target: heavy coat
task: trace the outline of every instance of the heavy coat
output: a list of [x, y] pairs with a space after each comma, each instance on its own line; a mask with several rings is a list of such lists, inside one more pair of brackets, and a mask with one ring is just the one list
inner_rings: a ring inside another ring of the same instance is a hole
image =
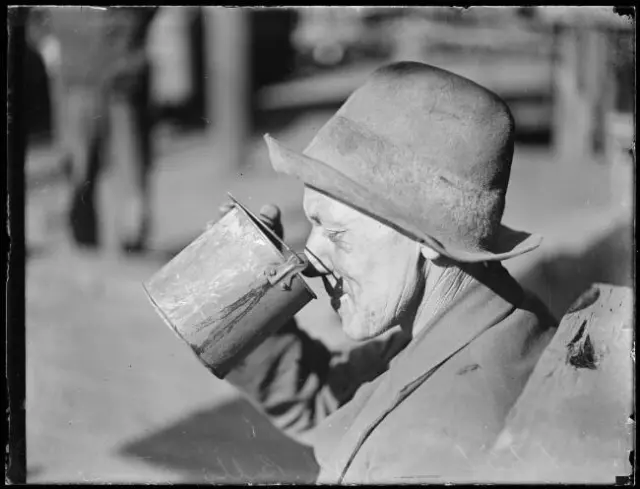
[[340, 354], [331, 352], [319, 341], [311, 338], [291, 324], [260, 346], [242, 366], [228, 376], [228, 380], [246, 393], [276, 425], [298, 440], [312, 445], [321, 470], [318, 481], [324, 483], [404, 483], [473, 480], [475, 471], [486, 473], [486, 456], [504, 425], [506, 416], [518, 397], [541, 353], [554, 334], [557, 323], [538, 299], [523, 290], [499, 263], [477, 269], [454, 299], [434, 315], [416, 337], [411, 339], [399, 332]]

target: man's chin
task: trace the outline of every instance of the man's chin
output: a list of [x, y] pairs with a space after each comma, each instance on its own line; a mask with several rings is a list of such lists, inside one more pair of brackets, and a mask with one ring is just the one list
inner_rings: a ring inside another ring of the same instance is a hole
[[357, 341], [364, 341], [376, 337], [379, 333], [376, 332], [372, 325], [362, 319], [362, 314], [359, 314], [359, 310], [353, 307], [353, 304], [346, 294], [336, 303], [332, 303], [333, 308], [338, 315], [340, 319], [342, 329], [346, 336], [352, 340]]
[[342, 330], [349, 339], [355, 341], [362, 342], [360, 341], [365, 341], [371, 338], [372, 336], [368, 334], [363, 334], [363, 332], [361, 331], [353, 330], [349, 328], [346, 328], [343, 326]]
[[349, 318], [345, 318], [341, 316], [341, 321], [342, 329], [346, 336], [350, 339], [356, 341], [365, 341], [375, 337], [377, 334], [372, 333], [368, 325], [361, 324], [356, 321], [349, 320]]
[[360, 342], [370, 340], [381, 336], [393, 329], [397, 325], [391, 324], [372, 324], [368, 322], [358, 321], [358, 319], [352, 316], [353, 317], [340, 316], [341, 328], [344, 333], [349, 339]]

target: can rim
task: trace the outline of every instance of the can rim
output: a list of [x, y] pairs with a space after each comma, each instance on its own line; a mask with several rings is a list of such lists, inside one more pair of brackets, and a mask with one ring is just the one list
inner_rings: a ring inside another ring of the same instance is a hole
[[[296, 257], [300, 262], [306, 266], [309, 262], [304, 253], [300, 254], [293, 249], [268, 226], [262, 222], [260, 218], [241, 203], [230, 193], [227, 193], [229, 197], [237, 208], [239, 208], [249, 219], [256, 228], [263, 234], [267, 234], [271, 236], [287, 250], [291, 255]], [[293, 275], [298, 277], [312, 297], [312, 299], [317, 299], [317, 296], [313, 290], [306, 281], [300, 272], [293, 273]], [[270, 245], [285, 262], [287, 258], [285, 255], [272, 241], [268, 239]]]

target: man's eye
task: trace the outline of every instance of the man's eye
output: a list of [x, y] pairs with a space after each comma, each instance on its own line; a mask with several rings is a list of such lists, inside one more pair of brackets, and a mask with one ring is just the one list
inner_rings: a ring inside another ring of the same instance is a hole
[[344, 232], [345, 231], [326, 230], [326, 235], [330, 241], [335, 242], [336, 242], [340, 241], [341, 237], [341, 236]]

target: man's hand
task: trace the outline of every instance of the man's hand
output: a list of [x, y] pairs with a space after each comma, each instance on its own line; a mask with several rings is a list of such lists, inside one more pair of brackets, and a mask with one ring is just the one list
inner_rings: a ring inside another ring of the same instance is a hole
[[[259, 214], [261, 221], [273, 231], [282, 240], [284, 236], [283, 227], [281, 220], [281, 211], [275, 204], [266, 204], [261, 207]], [[234, 203], [230, 201], [225, 201], [219, 208], [219, 218], [221, 218], [234, 208]], [[207, 224], [207, 229], [210, 229], [218, 221], [212, 221]]]
[[261, 207], [259, 214], [262, 222], [272, 230], [274, 231], [277, 236], [282, 240], [284, 236], [283, 227], [281, 220], [281, 212], [279, 208], [275, 205], [271, 204], [266, 204]]

